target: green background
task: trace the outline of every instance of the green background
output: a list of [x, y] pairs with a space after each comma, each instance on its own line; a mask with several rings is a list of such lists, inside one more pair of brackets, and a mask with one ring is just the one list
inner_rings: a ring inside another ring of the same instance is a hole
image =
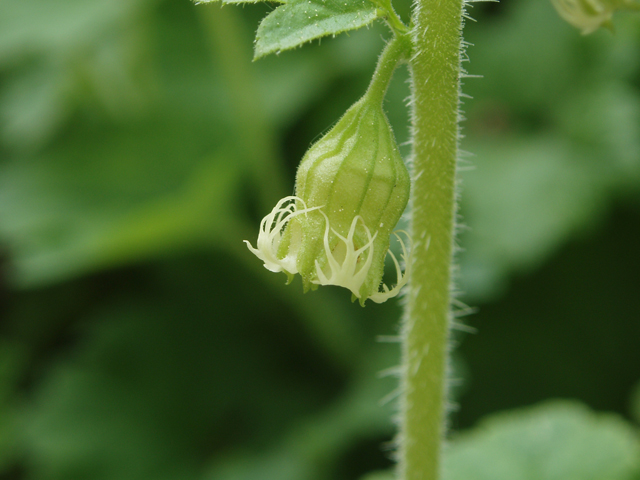
[[[382, 23], [251, 62], [254, 31], [273, 5], [194, 5], [186, 0], [0, 0], [0, 480], [71, 480], [333, 480], [384, 479], [391, 464], [396, 379], [378, 373], [398, 364], [397, 334], [402, 300], [360, 308], [344, 290], [328, 287], [303, 295], [299, 279], [286, 287], [285, 276], [267, 272], [241, 241], [256, 239], [259, 222], [279, 198], [292, 193], [296, 165], [306, 150], [364, 91], [388, 32]], [[451, 444], [446, 453], [447, 480], [617, 480], [639, 478], [637, 436], [640, 406], [640, 16], [616, 15], [615, 32], [599, 31], [586, 38], [559, 18], [548, 1], [506, 0], [501, 3], [473, 3], [465, 31], [469, 73], [483, 78], [464, 78], [464, 113], [461, 168], [458, 298], [477, 312], [456, 320], [455, 343]], [[407, 71], [397, 72], [384, 105], [404, 154], [408, 155]], [[409, 3], [395, 5], [407, 19]]]

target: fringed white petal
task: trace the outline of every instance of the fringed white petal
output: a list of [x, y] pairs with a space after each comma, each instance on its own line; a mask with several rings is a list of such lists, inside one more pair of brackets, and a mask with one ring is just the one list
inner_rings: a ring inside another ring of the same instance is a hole
[[[407, 282], [410, 271], [410, 263], [408, 260], [408, 253], [404, 242], [398, 233], [394, 232], [395, 235], [400, 243], [403, 252], [401, 256], [405, 264], [405, 270], [403, 273], [398, 261], [392, 251], [388, 249], [388, 254], [390, 254], [396, 268], [397, 282], [396, 286], [391, 289], [388, 288], [386, 284], [382, 284], [383, 291], [372, 294], [369, 298], [376, 303], [382, 303], [391, 298], [396, 296]], [[399, 231], [405, 234], [410, 243], [410, 238], [406, 231]]]
[[[318, 280], [312, 282], [321, 285], [332, 285], [339, 286], [349, 289], [357, 298], [361, 298], [360, 289], [365, 281], [373, 259], [373, 243], [378, 233], [372, 236], [362, 217], [358, 215], [353, 220], [346, 238], [341, 235], [331, 228], [332, 232], [338, 237], [341, 243], [332, 250], [329, 244], [329, 232], [330, 228], [329, 221], [324, 212], [320, 211], [324, 217], [326, 224], [324, 238], [324, 248], [327, 259], [326, 272], [322, 270], [317, 259], [315, 263]], [[369, 241], [363, 246], [356, 250], [353, 239], [358, 221], [361, 221]], [[334, 251], [344, 252], [344, 259], [340, 260], [334, 255]]]
[[[311, 282], [316, 284], [340, 286], [349, 289], [355, 297], [364, 302], [360, 291], [366, 281], [373, 262], [375, 240], [378, 233], [372, 234], [360, 215], [354, 217], [346, 237], [341, 235], [330, 226], [328, 216], [318, 207], [308, 208], [303, 200], [295, 196], [289, 196], [280, 200], [270, 213], [262, 219], [256, 249], [245, 239], [248, 249], [264, 262], [264, 267], [273, 272], [284, 272], [290, 275], [298, 273], [296, 261], [302, 239], [300, 230], [290, 229], [290, 244], [284, 257], [278, 257], [284, 230], [292, 218], [318, 209], [325, 219], [323, 242], [326, 263], [322, 268], [317, 258], [315, 261], [316, 279]], [[401, 258], [406, 266], [403, 273], [400, 263], [391, 250], [387, 252], [391, 257], [396, 268], [397, 284], [391, 289], [385, 284], [381, 285], [382, 291], [377, 291], [368, 297], [376, 303], [382, 303], [398, 294], [408, 280], [409, 266], [407, 248], [399, 234], [394, 232], [401, 245], [402, 253]], [[363, 246], [356, 248], [354, 238], [360, 222], [368, 240]], [[337, 245], [332, 249], [329, 241], [330, 233], [339, 239]], [[402, 232], [408, 238], [407, 232]]]
[[[289, 196], [280, 200], [271, 212], [262, 219], [256, 249], [251, 245], [249, 241], [245, 240], [244, 241], [251, 252], [264, 262], [264, 267], [273, 272], [279, 272], [283, 271], [290, 274], [294, 274], [298, 273], [296, 265], [296, 257], [295, 252], [290, 248], [288, 254], [283, 258], [278, 258], [278, 252], [279, 246], [282, 239], [282, 234], [288, 222], [296, 216], [321, 208], [319, 207], [307, 208], [305, 202], [297, 196]], [[304, 208], [298, 209], [297, 202], [300, 202]]]

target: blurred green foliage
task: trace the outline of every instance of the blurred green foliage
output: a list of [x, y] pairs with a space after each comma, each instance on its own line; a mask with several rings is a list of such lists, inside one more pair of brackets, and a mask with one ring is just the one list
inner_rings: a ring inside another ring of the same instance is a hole
[[[302, 295], [300, 285], [265, 271], [240, 241], [256, 238], [259, 219], [292, 188], [295, 168], [307, 146], [363, 93], [387, 31], [381, 24], [251, 63], [253, 32], [271, 6], [195, 6], [185, 0], [0, 0], [0, 453], [0, 479], [334, 480], [382, 479], [391, 463], [395, 378], [377, 375], [398, 363], [397, 344], [385, 342], [396, 334], [400, 308], [392, 302], [362, 309], [337, 288]], [[545, 470], [529, 471], [531, 480], [592, 478], [578, 468], [582, 460], [608, 480], [628, 479], [637, 465], [637, 397], [630, 393], [640, 377], [640, 254], [640, 17], [617, 16], [615, 36], [603, 30], [585, 38], [557, 17], [549, 2], [513, 0], [497, 4], [474, 4], [464, 37], [470, 42], [468, 71], [484, 79], [467, 79], [463, 149], [474, 154], [463, 161], [462, 220], [459, 284], [464, 302], [479, 306], [479, 313], [464, 320], [480, 333], [457, 337], [456, 375], [463, 378], [463, 388], [454, 390], [462, 409], [451, 419], [454, 431], [471, 427], [485, 414], [554, 397], [576, 397], [594, 409], [615, 411], [619, 417], [599, 415], [573, 403], [550, 404], [481, 421], [475, 432], [452, 436], [449, 458], [467, 479], [472, 480], [504, 462], [545, 462]], [[400, 143], [408, 141], [406, 72], [398, 71], [385, 105]], [[408, 1], [396, 6], [406, 19]]]
[[472, 478], [491, 480], [507, 479], [512, 480], [533, 478], [549, 480], [568, 480], [627, 479], [632, 477], [638, 466], [638, 453], [636, 431], [615, 416], [603, 414], [594, 414], [581, 405], [570, 402], [554, 402], [522, 410], [494, 415], [482, 421], [472, 433], [460, 436], [452, 445], [446, 457], [444, 478], [451, 480]]

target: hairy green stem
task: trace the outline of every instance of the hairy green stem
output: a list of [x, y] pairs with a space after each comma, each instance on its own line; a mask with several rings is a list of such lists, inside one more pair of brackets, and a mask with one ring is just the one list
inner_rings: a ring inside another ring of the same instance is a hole
[[413, 178], [411, 201], [411, 229], [412, 243], [410, 283], [403, 327], [403, 393], [400, 409], [399, 479], [404, 480], [435, 480], [440, 479], [442, 444], [446, 428], [446, 383], [448, 360], [453, 242], [455, 227], [456, 191], [456, 164], [459, 133], [458, 129], [461, 37], [462, 16], [464, 11], [463, 0], [417, 0], [413, 14], [413, 55], [410, 65], [412, 76]]
[[372, 0], [374, 4], [378, 5], [381, 8], [382, 14], [392, 31], [398, 35], [402, 35], [408, 33], [408, 28], [402, 21], [394, 9], [391, 0]]
[[395, 70], [399, 63], [407, 59], [411, 50], [411, 45], [410, 38], [405, 35], [396, 35], [385, 47], [378, 60], [378, 62], [366, 94], [372, 101], [377, 101], [382, 103], [392, 77]]

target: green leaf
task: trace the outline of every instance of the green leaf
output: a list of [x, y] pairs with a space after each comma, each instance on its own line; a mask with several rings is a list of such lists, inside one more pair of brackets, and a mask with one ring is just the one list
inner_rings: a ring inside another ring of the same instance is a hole
[[59, 132], [71, 116], [83, 97], [89, 97], [113, 117], [122, 118], [137, 115], [154, 92], [150, 75], [154, 67], [144, 60], [153, 57], [149, 50], [150, 38], [146, 26], [146, 17], [156, 0], [95, 0], [61, 0], [54, 3], [44, 0], [34, 0], [29, 2], [0, 2], [0, 67], [3, 71], [3, 81], [0, 90], [0, 141], [12, 147], [31, 151], [45, 144]]
[[637, 423], [640, 423], [640, 381], [635, 386], [632, 392], [630, 405], [631, 407], [631, 414], [634, 419]]
[[394, 480], [395, 476], [393, 471], [376, 471], [371, 473], [370, 473], [361, 478], [360, 480]]
[[[118, 285], [119, 294], [95, 305], [95, 313], [80, 317], [74, 344], [60, 347], [31, 386], [29, 394], [15, 420], [19, 441], [17, 459], [26, 458], [25, 475], [37, 480], [132, 480], [136, 479], [181, 480], [291, 480], [337, 478], [317, 473], [331, 471], [344, 454], [364, 439], [392, 435], [393, 402], [377, 403], [395, 388], [395, 378], [378, 378], [375, 373], [399, 362], [396, 345], [366, 342], [367, 350], [354, 348], [347, 373], [353, 381], [343, 386], [341, 376], [326, 375], [328, 357], [316, 348], [316, 339], [296, 326], [295, 317], [255, 278], [225, 253], [208, 254], [155, 263], [138, 271], [153, 284], [148, 291], [130, 293], [128, 285]], [[40, 291], [23, 296], [32, 312], [13, 319], [12, 325], [50, 323], [51, 304]], [[78, 282], [76, 288], [63, 287], [55, 291], [65, 298], [94, 283], [90, 280]], [[317, 368], [318, 375], [309, 375], [309, 364]], [[221, 271], [225, 281], [210, 280]], [[76, 303], [56, 310], [55, 317]]]
[[528, 137], [519, 138], [515, 137], [500, 137], [499, 142], [491, 138], [473, 141], [472, 150], [482, 161], [482, 168], [464, 174], [465, 196], [462, 200], [462, 209], [465, 221], [474, 227], [462, 236], [466, 250], [461, 256], [463, 276], [463, 289], [474, 298], [488, 298], [501, 290], [511, 271], [532, 269], [576, 229], [596, 220], [603, 194], [605, 176], [596, 168], [590, 168], [573, 151], [566, 141], [552, 136], [532, 138]]
[[[73, 101], [86, 113], [62, 130], [58, 120], [61, 115], [68, 117], [67, 107], [57, 104], [58, 91], [47, 87], [54, 82], [64, 84], [76, 66], [85, 65], [84, 60], [60, 67], [60, 80], [51, 80], [48, 68], [25, 67], [32, 81], [25, 85], [23, 69], [16, 67], [15, 83], [0, 99], [0, 114], [16, 113], [6, 130], [30, 148], [16, 149], [0, 161], [0, 240], [8, 251], [12, 266], [11, 273], [14, 284], [30, 287], [67, 279], [96, 270], [151, 258], [188, 247], [209, 248], [218, 240], [234, 237], [241, 243], [240, 234], [232, 229], [239, 219], [238, 182], [240, 175], [253, 175], [249, 161], [262, 162], [263, 158], [242, 148], [250, 142], [237, 141], [241, 133], [252, 138], [252, 132], [243, 124], [243, 133], [228, 125], [236, 108], [229, 104], [217, 65], [210, 68], [211, 54], [202, 48], [195, 16], [185, 18], [176, 12], [194, 13], [193, 5], [177, 3], [165, 15], [172, 20], [166, 24], [155, 18], [146, 19], [156, 23], [168, 45], [152, 44], [147, 48], [162, 56], [165, 68], [158, 66], [144, 88], [155, 93], [131, 116], [114, 104], [114, 115], [105, 115], [95, 100], [108, 98], [112, 89], [124, 91], [110, 73], [94, 76], [104, 88], [92, 88], [84, 75], [83, 91], [70, 81]], [[100, 51], [113, 53], [116, 72], [125, 59], [111, 49], [112, 41], [95, 39]], [[35, 137], [49, 140], [33, 149]], [[181, 54], [186, 50], [197, 52], [187, 57]]]
[[349, 30], [357, 29], [374, 21], [379, 16], [373, 3], [366, 0], [294, 0], [277, 8], [264, 19], [257, 30], [254, 60], [271, 53], [276, 53], [293, 48], [310, 41], [328, 35], [334, 35]]
[[[16, 419], [22, 457], [28, 457], [28, 477], [43, 480], [83, 479], [110, 480], [156, 479], [161, 480], [194, 480], [200, 477], [195, 466], [219, 449], [232, 447], [250, 434], [268, 432], [273, 422], [285, 424], [297, 407], [305, 408], [306, 391], [303, 382], [277, 383], [281, 371], [277, 362], [267, 361], [272, 345], [260, 335], [248, 335], [258, 323], [250, 316], [251, 304], [241, 301], [245, 294], [238, 287], [243, 272], [228, 272], [234, 264], [220, 255], [212, 258], [204, 256], [191, 264], [181, 262], [155, 270], [156, 286], [151, 294], [135, 294], [131, 299], [98, 308], [98, 313], [82, 318], [83, 326], [71, 353], [49, 363], [44, 380], [35, 382], [29, 401], [23, 403], [21, 413]], [[233, 281], [212, 287], [200, 288], [215, 268], [226, 270]], [[245, 286], [258, 290], [259, 283], [248, 279]], [[278, 315], [271, 306], [265, 312], [269, 319]], [[238, 322], [226, 322], [233, 315], [239, 315]], [[219, 359], [231, 362], [222, 367]]]
[[96, 45], [97, 41], [125, 28], [128, 22], [135, 22], [136, 18], [149, 6], [153, 5], [158, 0], [59, 0], [54, 3], [46, 0], [33, 0], [29, 2], [16, 2], [6, 1], [0, 2], [0, 63], [25, 55], [25, 50], [31, 53], [55, 52], [62, 58], [77, 55], [79, 50], [87, 50]]
[[482, 81], [465, 81], [464, 91], [479, 100], [466, 104], [465, 138], [461, 147], [475, 155], [470, 161], [478, 168], [462, 174], [464, 189], [461, 199], [461, 216], [470, 229], [459, 238], [465, 251], [460, 254], [462, 289], [471, 303], [493, 299], [503, 292], [512, 274], [533, 271], [568, 241], [590, 228], [598, 227], [611, 205], [611, 199], [638, 190], [640, 175], [640, 96], [634, 79], [639, 68], [637, 54], [637, 27], [620, 25], [615, 38], [604, 34], [586, 38], [573, 35], [569, 27], [552, 16], [556, 13], [544, 2], [526, 2], [514, 10], [510, 21], [499, 21], [487, 28], [483, 22], [467, 25], [465, 39], [484, 48], [471, 51], [473, 61], [469, 72], [486, 75]]
[[[285, 3], [281, 0], [220, 0], [223, 5], [230, 4], [234, 4], [259, 3], [262, 1], [269, 1], [275, 3]], [[196, 5], [211, 3], [217, 2], [219, 0], [195, 0]]]
[[[12, 161], [0, 167], [0, 235], [9, 246], [15, 267], [15, 283], [22, 285], [33, 285], [81, 274], [96, 268], [102, 268], [150, 257], [187, 245], [208, 244], [212, 238], [229, 234], [229, 224], [235, 216], [234, 200], [240, 163], [222, 149], [203, 156], [195, 138], [190, 145], [181, 142], [198, 135], [177, 136], [177, 126], [171, 122], [150, 122], [126, 129], [105, 127], [83, 128], [29, 162]], [[86, 151], [93, 151], [93, 155], [87, 159]]]
[[3, 338], [0, 342], [0, 477], [4, 476], [10, 468], [16, 454], [18, 430], [16, 424], [16, 410], [15, 391], [24, 367], [26, 355], [24, 346], [12, 343]]
[[453, 441], [445, 455], [444, 470], [444, 480], [628, 480], [636, 471], [639, 458], [639, 445], [633, 429], [620, 418], [611, 414], [596, 414], [577, 402], [556, 401], [513, 412], [497, 414], [485, 420], [471, 433], [461, 435]]
[[[392, 402], [384, 400], [394, 396], [389, 389], [394, 382], [382, 382], [374, 373], [398, 360], [394, 350], [377, 345], [360, 357], [361, 363], [354, 361], [354, 380], [348, 389], [326, 408], [304, 421], [299, 422], [284, 435], [282, 440], [269, 450], [248, 460], [241, 450], [236, 456], [226, 456], [214, 463], [206, 480], [291, 480], [336, 478], [331, 473], [336, 460], [363, 438], [374, 438], [384, 435], [391, 435], [391, 415], [393, 411]], [[387, 480], [382, 477], [372, 477], [372, 480]]]

